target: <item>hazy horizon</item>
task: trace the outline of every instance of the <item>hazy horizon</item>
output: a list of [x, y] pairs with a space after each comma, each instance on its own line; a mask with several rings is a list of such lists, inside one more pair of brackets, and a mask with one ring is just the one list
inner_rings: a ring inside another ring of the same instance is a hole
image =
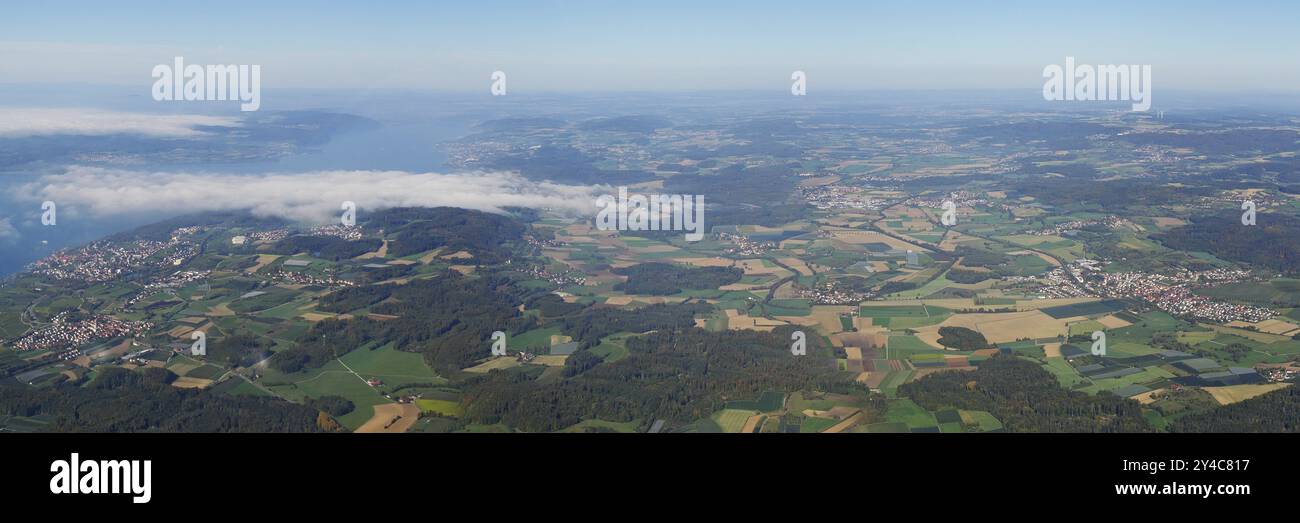
[[[682, 2], [479, 2], [463, 5], [392, 2], [377, 6], [328, 6], [291, 2], [274, 6], [238, 1], [222, 3], [222, 11], [158, 3], [108, 7], [91, 2], [52, 2], [9, 7], [0, 27], [0, 83], [92, 83], [149, 86], [151, 68], [181, 55], [191, 64], [261, 64], [264, 88], [393, 88], [486, 92], [492, 71], [506, 71], [514, 92], [749, 90], [788, 89], [792, 70], [807, 72], [810, 92], [868, 89], [1038, 88], [1044, 67], [1074, 57], [1079, 64], [1150, 64], [1159, 89], [1226, 90], [1285, 90], [1300, 83], [1300, 41], [1292, 26], [1300, 7], [1282, 1], [1226, 6], [1205, 2], [1090, 2], [1086, 8], [1009, 1], [993, 5], [952, 2], [900, 5], [852, 2], [721, 2], [704, 5]], [[85, 15], [69, 21], [63, 15], [71, 10]]]

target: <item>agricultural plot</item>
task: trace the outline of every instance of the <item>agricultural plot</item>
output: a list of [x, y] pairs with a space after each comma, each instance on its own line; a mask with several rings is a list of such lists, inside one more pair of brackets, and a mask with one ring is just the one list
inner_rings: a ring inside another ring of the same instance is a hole
[[918, 405], [910, 399], [903, 398], [890, 401], [885, 416], [887, 422], [899, 423], [905, 426], [910, 430], [917, 429], [933, 428], [938, 426], [938, 422], [933, 414]]
[[886, 349], [886, 359], [901, 359], [917, 353], [934, 353], [938, 354], [937, 349], [927, 344], [914, 336], [906, 335], [889, 336]]
[[1218, 403], [1222, 405], [1227, 405], [1249, 399], [1264, 394], [1285, 388], [1291, 385], [1287, 383], [1272, 383], [1268, 384], [1247, 384], [1218, 387], [1205, 387], [1202, 389], [1211, 394]]
[[807, 316], [811, 314], [812, 308], [810, 301], [805, 299], [776, 299], [767, 304], [763, 305], [766, 312], [773, 316]]
[[[544, 329], [536, 329], [508, 337], [507, 340], [507, 346], [509, 350], [516, 351], [544, 352], [551, 344], [551, 336], [558, 336], [562, 334], [560, 327], [551, 327]], [[485, 342], [485, 351], [487, 346]]]
[[864, 317], [875, 318], [916, 317], [925, 317], [930, 315], [925, 305], [906, 305], [884, 306], [864, 305], [860, 307], [859, 314]]
[[[771, 412], [781, 409], [786, 400], [784, 393], [773, 391], [766, 391], [760, 395], [757, 400], [737, 400], [729, 401], [726, 405], [726, 409], [752, 410], [762, 412]], [[802, 400], [802, 394], [797, 392], [791, 395], [791, 410], [801, 410], [809, 407], [804, 407], [797, 409], [794, 405], [796, 396]]]
[[563, 432], [583, 432], [595, 430], [606, 431], [611, 431], [621, 433], [633, 433], [637, 432], [640, 425], [640, 421], [620, 422], [616, 422], [594, 419], [584, 420], [574, 425], [563, 430]]
[[451, 400], [433, 399], [424, 399], [422, 398], [415, 401], [421, 412], [431, 412], [450, 417], [460, 417], [463, 413], [463, 409], [460, 402]]
[[367, 384], [364, 379], [346, 368], [339, 360], [333, 360], [319, 368], [292, 374], [282, 374], [271, 368], [265, 368], [261, 384], [276, 394], [292, 401], [302, 402], [307, 399], [333, 395], [343, 397], [354, 403], [355, 409], [337, 420], [350, 430], [355, 430], [369, 420], [374, 415], [373, 406], [393, 403], [381, 394], [395, 384], [441, 382], [441, 378], [432, 377], [432, 371], [413, 371], [405, 353], [395, 355], [388, 352], [398, 352], [386, 347], [371, 351], [364, 349], [357, 349], [346, 355], [349, 366], [356, 364], [355, 371], [371, 373], [375, 371], [392, 372], [401, 370], [404, 374], [362, 374], [368, 377], [379, 377], [385, 384], [377, 388]]
[[1120, 358], [1127, 358], [1151, 355], [1157, 353], [1158, 349], [1142, 343], [1136, 343], [1128, 341], [1116, 341], [1112, 343], [1108, 343], [1107, 352], [1107, 357]]
[[304, 309], [314, 305], [314, 303], [310, 297], [304, 296], [298, 296], [294, 300], [254, 313], [260, 318], [282, 320], [289, 320], [302, 314]]
[[880, 422], [878, 423], [870, 424], [865, 428], [865, 432], [872, 433], [909, 433], [910, 431], [906, 423], [896, 422]]
[[333, 395], [346, 398], [355, 405], [355, 410], [338, 418], [339, 423], [351, 430], [357, 430], [373, 416], [373, 406], [391, 403], [372, 387], [334, 361], [317, 370], [313, 377], [283, 385], [268, 386], [275, 394], [300, 402], [308, 398], [316, 398]]
[[898, 331], [909, 329], [915, 329], [939, 324], [952, 315], [946, 313], [938, 314], [933, 314], [936, 312], [933, 307], [927, 307], [933, 315], [923, 317], [919, 316], [876, 318], [872, 319], [873, 324], [890, 328], [891, 330]]
[[274, 396], [272, 394], [238, 377], [234, 377], [226, 380], [210, 389], [215, 393], [220, 393], [241, 396], [268, 397]]
[[808, 398], [804, 392], [793, 392], [785, 403], [786, 410], [792, 412], [802, 412], [805, 410], [816, 410], [823, 411], [831, 409], [835, 406], [835, 402], [824, 399], [814, 399]]
[[718, 412], [712, 416], [712, 420], [720, 427], [723, 432], [730, 433], [739, 433], [745, 425], [747, 420], [752, 416], [759, 413], [755, 411], [728, 408]]
[[360, 433], [400, 433], [405, 432], [418, 422], [419, 408], [410, 404], [386, 403], [372, 406], [372, 417], [354, 431]]
[[216, 378], [225, 373], [225, 369], [212, 365], [203, 365], [188, 371], [183, 377], [211, 380]]
[[1094, 332], [1099, 331], [1103, 331], [1107, 328], [1098, 321], [1090, 320], [1071, 322], [1069, 325], [1069, 335], [1073, 336], [1080, 335], [1089, 336]]
[[277, 288], [269, 288], [264, 291], [255, 291], [244, 294], [228, 304], [229, 309], [238, 313], [250, 313], [268, 310], [292, 301], [299, 297], [299, 293]]
[[939, 324], [915, 329], [919, 338], [934, 347], [939, 347], [938, 340], [940, 336], [938, 332], [941, 327], [950, 326], [963, 327], [980, 332], [988, 342], [996, 344], [1011, 342], [1024, 339], [1050, 339], [1065, 335], [1067, 331], [1064, 321], [1055, 319], [1037, 310], [1018, 312], [954, 314]]
[[371, 349], [362, 348], [356, 349], [342, 356], [341, 361], [358, 374], [367, 379], [377, 378], [392, 386], [411, 383], [439, 383], [444, 382], [424, 362], [422, 354], [399, 351], [388, 345], [379, 348]]
[[1092, 384], [1079, 389], [1080, 391], [1092, 394], [1105, 390], [1112, 391], [1133, 385], [1148, 384], [1174, 377], [1172, 373], [1158, 367], [1146, 367], [1140, 372], [1116, 378], [1100, 379], [1093, 379]]
[[1047, 358], [1043, 367], [1050, 372], [1064, 388], [1071, 389], [1082, 383], [1088, 383], [1088, 380], [1077, 372], [1064, 358]]
[[886, 397], [893, 398], [897, 395], [897, 388], [910, 379], [914, 371], [910, 369], [899, 370], [891, 371], [882, 383], [880, 387], [881, 391]]
[[626, 339], [634, 335], [630, 333], [620, 333], [603, 338], [598, 345], [589, 349], [591, 353], [601, 357], [605, 362], [614, 362], [626, 357], [630, 354], [626, 346]]
[[1080, 316], [1091, 316], [1116, 312], [1123, 310], [1124, 306], [1123, 302], [1116, 300], [1103, 300], [1091, 302], [1081, 303], [1051, 307], [1040, 309], [1041, 312], [1056, 319], [1066, 318]]
[[840, 420], [816, 417], [805, 417], [799, 428], [801, 433], [820, 433], [840, 423]]
[[1047, 235], [1009, 235], [998, 238], [1017, 245], [1047, 252], [1059, 257], [1068, 263], [1084, 255], [1083, 244], [1059, 236]]
[[998, 431], [1003, 429], [1003, 424], [995, 417], [991, 414], [985, 411], [978, 411], [960, 410], [959, 414], [962, 425], [969, 427], [974, 427], [984, 432]]

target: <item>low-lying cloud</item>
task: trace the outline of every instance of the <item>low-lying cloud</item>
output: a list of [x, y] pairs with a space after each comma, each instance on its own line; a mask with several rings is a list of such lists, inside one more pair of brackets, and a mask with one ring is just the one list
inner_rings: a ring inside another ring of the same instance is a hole
[[451, 174], [392, 171], [325, 171], [290, 174], [229, 174], [144, 172], [76, 166], [61, 174], [46, 176], [18, 188], [18, 196], [33, 201], [53, 201], [58, 205], [61, 220], [66, 212], [95, 219], [128, 214], [184, 214], [212, 211], [247, 211], [261, 217], [278, 217], [304, 223], [326, 223], [338, 220], [342, 202], [351, 201], [357, 204], [360, 222], [366, 212], [395, 207], [427, 207], [446, 206], [495, 212], [507, 207], [547, 208], [575, 215], [593, 213], [596, 192], [608, 192], [609, 187], [568, 185], [531, 181], [510, 172], [478, 172]]
[[240, 125], [239, 118], [201, 115], [173, 115], [106, 111], [86, 109], [50, 108], [16, 108], [0, 107], [0, 137], [10, 138], [19, 137], [64, 135], [95, 136], [127, 134], [158, 138], [194, 138], [206, 135], [200, 128], [205, 126], [226, 127], [236, 127]]
[[18, 237], [19, 233], [11, 223], [9, 218], [0, 218], [0, 240], [11, 240]]

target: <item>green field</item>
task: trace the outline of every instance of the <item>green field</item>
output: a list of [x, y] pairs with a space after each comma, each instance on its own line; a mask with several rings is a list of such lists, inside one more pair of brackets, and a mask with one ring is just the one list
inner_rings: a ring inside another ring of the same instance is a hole
[[895, 331], [908, 329], [912, 329], [939, 324], [951, 316], [951, 314], [945, 312], [937, 314], [936, 307], [925, 307], [932, 314], [928, 316], [908, 316], [877, 318], [873, 318], [873, 324], [882, 326], [886, 326]]
[[522, 333], [508, 337], [507, 342], [507, 346], [508, 350], [519, 351], [526, 349], [548, 349], [550, 346], [550, 337], [553, 335], [558, 335], [562, 334], [560, 327], [551, 327], [544, 329], [535, 329]]
[[910, 399], [904, 398], [890, 401], [885, 415], [886, 421], [904, 424], [908, 429], [932, 427], [936, 427], [938, 423], [933, 414], [918, 405]]
[[736, 409], [723, 409], [710, 417], [725, 433], [739, 433], [750, 416], [758, 414], [756, 411]]
[[341, 424], [351, 430], [355, 430], [374, 415], [373, 405], [392, 403], [355, 375], [343, 368], [336, 359], [317, 370], [310, 371], [311, 377], [290, 384], [271, 386], [267, 387], [277, 394], [292, 400], [300, 402], [306, 399], [332, 395], [344, 397], [355, 405], [355, 410], [337, 419]]
[[906, 423], [896, 422], [882, 422], [869, 425], [866, 428], [866, 432], [871, 433], [908, 433], [909, 429]]
[[805, 417], [800, 426], [800, 433], [819, 433], [839, 423], [837, 420], [817, 417]]
[[1148, 355], [1157, 353], [1158, 349], [1145, 344], [1137, 343], [1126, 341], [1116, 341], [1112, 343], [1108, 343], [1107, 350], [1107, 356], [1123, 358]]
[[892, 371], [881, 384], [881, 392], [892, 399], [897, 393], [897, 388], [904, 383], [910, 378], [914, 371], [905, 368], [904, 370]]
[[864, 305], [860, 307], [860, 315], [864, 317], [876, 318], [893, 317], [920, 317], [929, 316], [925, 305], [872, 306]]
[[1157, 332], [1173, 331], [1192, 326], [1190, 324], [1177, 319], [1164, 312], [1152, 311], [1137, 316], [1138, 321], [1132, 325], [1110, 331], [1108, 337], [1113, 339], [1117, 336], [1124, 336], [1134, 338], [1144, 342], [1149, 340], [1151, 336]]
[[188, 377], [202, 379], [215, 379], [227, 371], [223, 368], [212, 365], [203, 365], [187, 372], [184, 376]]
[[446, 381], [437, 376], [424, 362], [423, 358], [420, 354], [396, 350], [387, 345], [374, 349], [358, 348], [341, 357], [341, 361], [358, 374], [368, 379], [373, 378], [382, 379], [388, 387], [411, 383], [432, 383], [439, 384]]
[[608, 336], [602, 339], [600, 344], [589, 349], [591, 353], [601, 357], [607, 362], [614, 362], [626, 357], [630, 354], [626, 346], [626, 339], [635, 334], [627, 333], [620, 333], [614, 335]]
[[982, 431], [991, 431], [1003, 429], [1003, 424], [991, 414], [985, 411], [975, 411], [959, 410], [962, 424], [968, 426], [973, 426], [978, 428]]
[[956, 283], [946, 278], [945, 274], [939, 276], [919, 287], [914, 289], [898, 292], [890, 295], [891, 298], [912, 299], [925, 297], [940, 291], [950, 286], [958, 285]]
[[574, 425], [563, 430], [563, 432], [583, 432], [587, 430], [595, 429], [611, 431], [622, 433], [636, 433], [640, 424], [638, 421], [622, 422], [614, 422], [596, 419], [589, 420], [584, 420]]
[[1102, 300], [1100, 301], [1088, 302], [1041, 308], [1041, 312], [1056, 319], [1080, 316], [1091, 316], [1115, 312], [1123, 310], [1123, 303], [1118, 300]]
[[258, 396], [269, 397], [271, 394], [244, 380], [238, 377], [233, 377], [216, 386], [211, 389], [213, 391], [232, 395], [243, 396]]
[[24, 334], [28, 329], [26, 325], [22, 323], [20, 314], [15, 312], [0, 313], [0, 339], [14, 339]]
[[888, 337], [887, 341], [886, 356], [887, 359], [902, 359], [912, 354], [921, 353], [933, 353], [940, 354], [939, 349], [930, 346], [914, 336], [908, 335], [895, 335]]
[[1072, 323], [1069, 324], [1069, 333], [1071, 336], [1080, 335], [1090, 336], [1092, 332], [1106, 330], [1105, 326], [1094, 320], [1085, 320]]
[[292, 301], [299, 296], [299, 293], [283, 289], [275, 288], [270, 288], [260, 291], [266, 293], [260, 295], [247, 298], [238, 298], [228, 304], [229, 308], [234, 311], [240, 313], [248, 313], [270, 309]]
[[[729, 409], [750, 410], [765, 412], [769, 412], [781, 409], [786, 402], [786, 398], [784, 394], [776, 391], [766, 391], [761, 394], [757, 400], [735, 400], [727, 402], [725, 407]], [[796, 406], [796, 398], [802, 401], [802, 394], [798, 392], [791, 394], [788, 409], [796, 411], [816, 407]]]
[[768, 314], [775, 316], [808, 316], [811, 312], [811, 303], [805, 299], [785, 299], [783, 300], [773, 300], [769, 303], [764, 305], [764, 308]]
[[1093, 384], [1079, 389], [1080, 391], [1092, 394], [1105, 390], [1112, 390], [1131, 385], [1148, 383], [1173, 377], [1173, 374], [1158, 367], [1146, 367], [1142, 372], [1117, 378], [1093, 380]]
[[1056, 357], [1054, 358], [1046, 358], [1046, 363], [1043, 367], [1053, 374], [1057, 380], [1063, 387], [1068, 389], [1072, 388], [1077, 384], [1088, 381], [1081, 375], [1063, 358]]
[[463, 409], [458, 401], [435, 399], [418, 399], [415, 402], [422, 412], [434, 412], [445, 416], [458, 417], [463, 414]]

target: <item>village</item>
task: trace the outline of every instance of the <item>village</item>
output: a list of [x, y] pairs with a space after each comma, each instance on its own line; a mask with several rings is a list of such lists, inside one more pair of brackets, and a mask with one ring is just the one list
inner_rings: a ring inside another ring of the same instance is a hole
[[1184, 270], [1168, 275], [1143, 272], [1108, 272], [1104, 270], [1105, 262], [1093, 259], [1079, 259], [1063, 268], [1056, 268], [1039, 277], [1010, 277], [1007, 281], [1016, 283], [1037, 282], [1043, 286], [1034, 291], [1046, 298], [1102, 297], [1107, 298], [1134, 298], [1142, 300], [1163, 311], [1175, 316], [1220, 323], [1238, 321], [1254, 323], [1270, 319], [1278, 315], [1277, 311], [1264, 307], [1231, 303], [1198, 294], [1192, 288], [1198, 285], [1221, 284], [1250, 280], [1253, 276], [1247, 271], [1236, 269], [1215, 269], [1197, 272]]
[[118, 337], [129, 337], [145, 333], [153, 327], [152, 323], [122, 320], [108, 316], [97, 315], [86, 318], [78, 318], [66, 311], [53, 316], [49, 325], [33, 331], [13, 342], [14, 349], [21, 351], [55, 349], [68, 350], [82, 346], [93, 341]]
[[199, 245], [174, 235], [169, 241], [136, 240], [127, 242], [98, 241], [81, 248], [59, 252], [33, 263], [30, 269], [35, 273], [58, 280], [77, 280], [89, 282], [99, 282], [110, 281], [146, 266], [176, 266], [199, 253]]

